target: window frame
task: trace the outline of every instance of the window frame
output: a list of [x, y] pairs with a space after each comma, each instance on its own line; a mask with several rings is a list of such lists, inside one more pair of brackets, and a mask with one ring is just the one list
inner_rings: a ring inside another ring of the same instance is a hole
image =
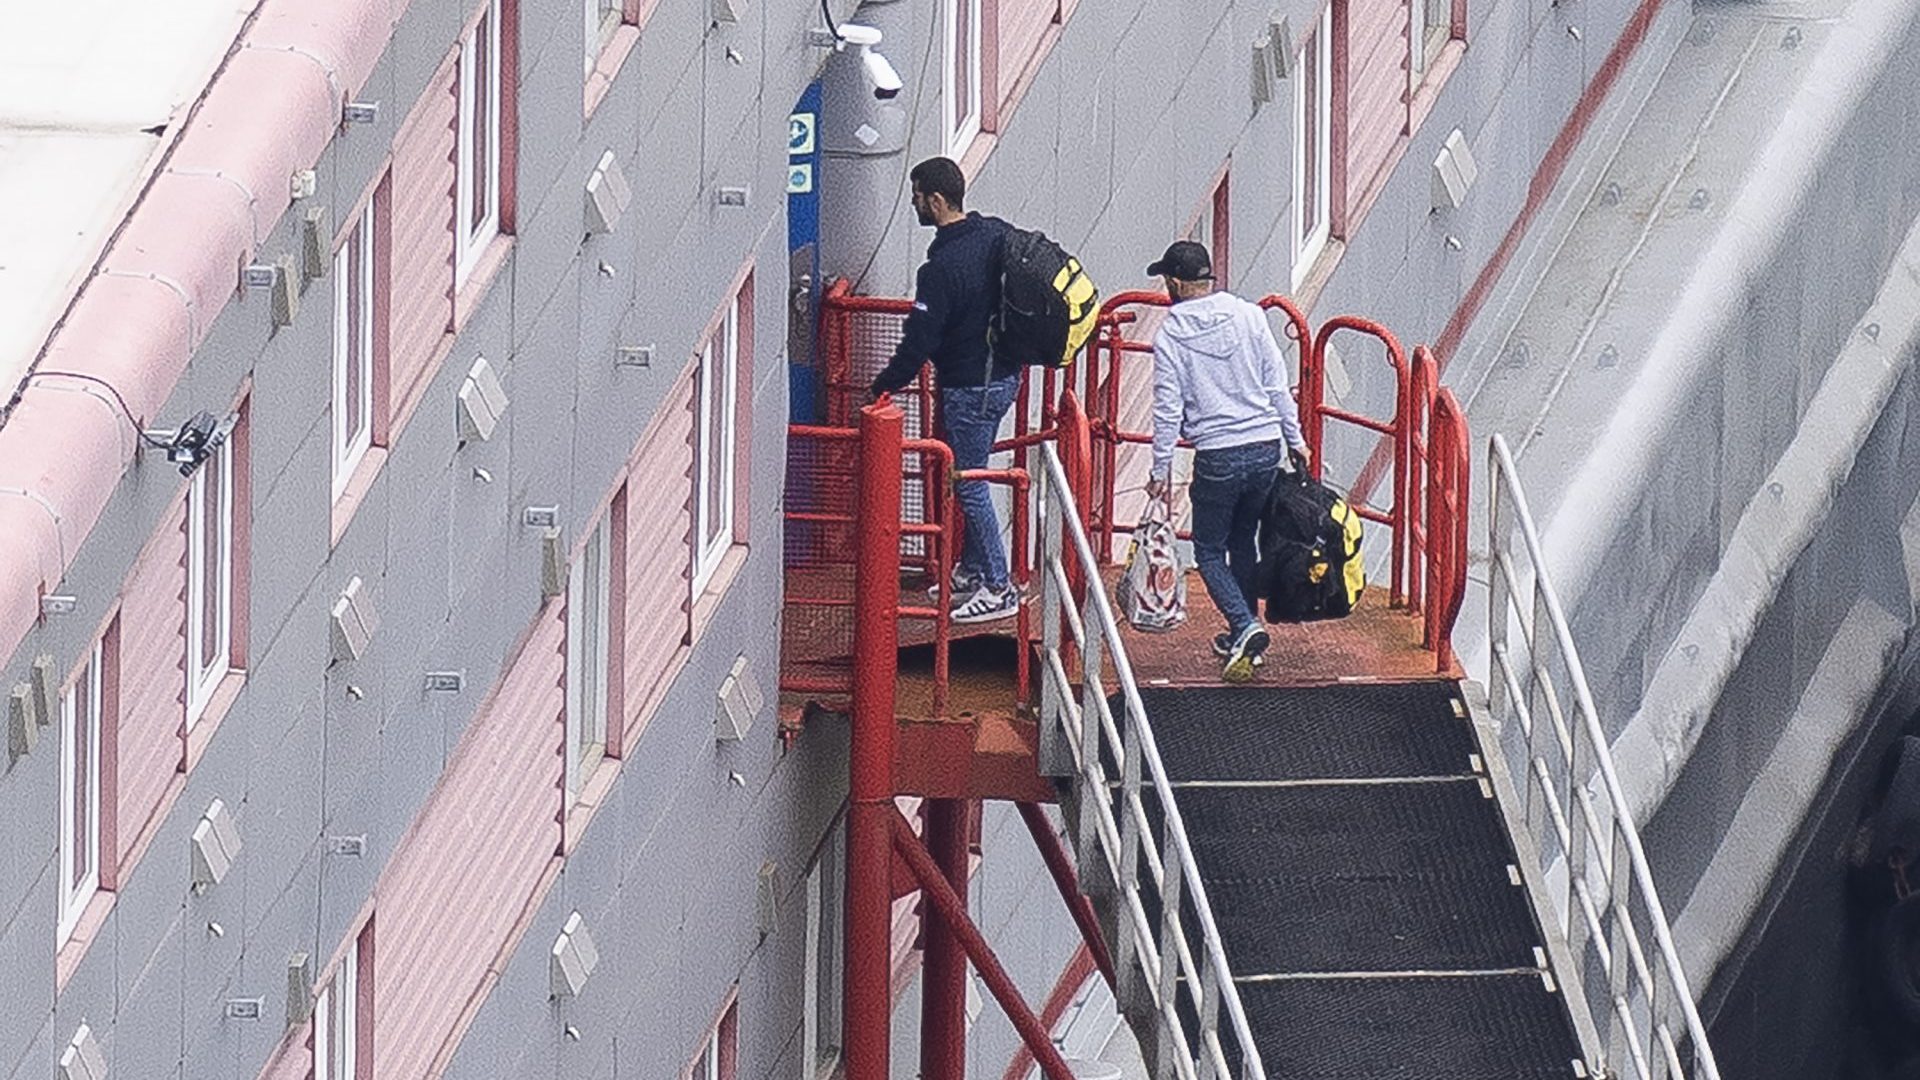
[[1454, 39], [1454, 0], [1408, 0], [1410, 95], [1422, 86], [1447, 43]]
[[730, 995], [726, 1005], [704, 1036], [692, 1059], [681, 1074], [682, 1080], [737, 1080], [738, 1064], [738, 999]]
[[[339, 242], [334, 255], [335, 291], [331, 397], [332, 499], [339, 501], [374, 442], [375, 325], [378, 299], [375, 263], [379, 255], [377, 217], [378, 187], [367, 199], [354, 224]], [[361, 422], [358, 432], [347, 431], [350, 410], [346, 390], [349, 363], [354, 363], [349, 346], [349, 335], [357, 339], [359, 384], [356, 403]], [[358, 298], [361, 321], [358, 326], [349, 326], [354, 296]], [[359, 260], [356, 274], [353, 256], [357, 250]]]
[[313, 1014], [312, 1080], [360, 1080], [361, 1037], [361, 935], [357, 933], [351, 939], [331, 978], [316, 996]]
[[[234, 554], [233, 467], [235, 443], [231, 435], [194, 473], [188, 484], [186, 584], [187, 617], [186, 668], [187, 685], [185, 726], [189, 732], [198, 723], [225, 676], [230, 671], [233, 652]], [[219, 477], [217, 547], [210, 583], [206, 546], [206, 485], [216, 469]], [[217, 588], [218, 648], [210, 655], [203, 655], [204, 619], [209, 584]]]
[[845, 831], [841, 821], [834, 822], [805, 880], [805, 902], [806, 908], [802, 1062], [804, 1080], [829, 1080], [837, 1071], [843, 1056], [841, 1037], [844, 949], [844, 907], [846, 863]]
[[[577, 801], [594, 769], [607, 758], [611, 732], [612, 626], [614, 544], [610, 510], [601, 516], [569, 569], [565, 617], [566, 710], [565, 725], [565, 780], [569, 808]], [[596, 598], [597, 604], [582, 605], [580, 597]]]
[[[1293, 178], [1291, 204], [1292, 285], [1296, 290], [1309, 275], [1331, 236], [1332, 199], [1332, 25], [1333, 3], [1326, 3], [1295, 59], [1301, 75], [1294, 96]], [[1314, 228], [1302, 231], [1307, 217], [1307, 185], [1309, 164], [1314, 169]], [[1308, 163], [1307, 126], [1309, 107], [1315, 124], [1314, 162]]]
[[[502, 37], [502, 0], [487, 0], [479, 19], [463, 31], [457, 51], [455, 89], [457, 99], [455, 145], [456, 185], [455, 214], [455, 292], [463, 286], [488, 246], [501, 232], [501, 170], [503, 129], [501, 105]], [[476, 104], [485, 106], [486, 161], [476, 163], [473, 137]], [[473, 223], [475, 168], [484, 169], [485, 187], [484, 214], [478, 224]], [[486, 32], [485, 86], [483, 99], [476, 87], [476, 59], [479, 53], [483, 26]]]
[[[733, 293], [714, 332], [702, 343], [696, 360], [695, 411], [693, 521], [694, 572], [691, 576], [694, 597], [703, 593], [733, 543], [737, 511], [736, 487], [739, 434], [739, 382], [744, 285]], [[718, 397], [721, 410], [721, 436], [716, 447], [713, 411]], [[717, 464], [721, 471], [718, 480], [719, 507], [711, 505], [716, 481], [710, 470]]]
[[[102, 730], [106, 652], [104, 635], [91, 643], [86, 663], [62, 693], [60, 701], [61, 719], [60, 874], [56, 948], [66, 945], [90, 903], [101, 887], [102, 825]], [[85, 838], [77, 836], [76, 822], [78, 769], [75, 754], [81, 742], [81, 723], [85, 724], [86, 759], [88, 775]], [[75, 855], [84, 839], [88, 868], [81, 880], [75, 883]], [[79, 716], [78, 696], [84, 685], [87, 716]]]
[[584, 40], [583, 59], [583, 77], [590, 77], [596, 68], [601, 57], [625, 21], [625, 0], [582, 0]]
[[[943, 142], [948, 156], [957, 161], [964, 156], [982, 130], [985, 111], [983, 96], [983, 10], [988, 0], [942, 0], [942, 78], [941, 97]], [[964, 5], [966, 16], [966, 57], [959, 56], [960, 12]], [[969, 109], [964, 114], [960, 112], [955, 88], [966, 87]], [[958, 67], [962, 59], [967, 64], [964, 72]]]

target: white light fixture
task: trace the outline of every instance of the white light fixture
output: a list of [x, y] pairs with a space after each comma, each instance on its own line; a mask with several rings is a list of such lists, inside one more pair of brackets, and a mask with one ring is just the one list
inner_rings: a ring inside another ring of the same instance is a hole
[[1434, 211], [1460, 208], [1468, 191], [1477, 179], [1477, 167], [1462, 131], [1456, 127], [1447, 137], [1432, 166], [1431, 183], [1431, 204]]
[[568, 918], [552, 947], [550, 957], [550, 989], [552, 998], [569, 998], [577, 996], [597, 966], [599, 957], [594, 943], [579, 912], [575, 910]]
[[357, 660], [363, 655], [378, 624], [377, 616], [360, 578], [356, 574], [335, 601], [331, 610], [332, 654], [335, 661]]
[[715, 731], [718, 741], [739, 741], [745, 738], [764, 703], [764, 697], [750, 670], [747, 657], [742, 653], [736, 660], [718, 688], [716, 696]]
[[457, 394], [457, 409], [460, 438], [464, 442], [489, 440], [509, 403], [509, 399], [497, 374], [487, 359], [480, 355], [472, 364]]
[[190, 839], [192, 889], [197, 894], [203, 894], [227, 876], [241, 848], [241, 839], [223, 800], [214, 798], [195, 827]]
[[56, 1075], [57, 1080], [106, 1080], [107, 1070], [105, 1058], [87, 1022], [82, 1021], [58, 1060]]
[[613, 230], [631, 201], [631, 189], [613, 151], [608, 150], [601, 156], [586, 184], [585, 205], [587, 231], [591, 234], [604, 234]]

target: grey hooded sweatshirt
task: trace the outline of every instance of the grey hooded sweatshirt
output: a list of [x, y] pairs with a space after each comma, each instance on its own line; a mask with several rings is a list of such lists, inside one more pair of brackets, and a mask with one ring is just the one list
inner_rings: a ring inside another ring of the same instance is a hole
[[1167, 480], [1176, 443], [1184, 435], [1200, 451], [1283, 439], [1292, 450], [1306, 451], [1295, 402], [1289, 388], [1288, 366], [1262, 308], [1223, 291], [1175, 304], [1153, 340], [1155, 377], [1152, 477]]

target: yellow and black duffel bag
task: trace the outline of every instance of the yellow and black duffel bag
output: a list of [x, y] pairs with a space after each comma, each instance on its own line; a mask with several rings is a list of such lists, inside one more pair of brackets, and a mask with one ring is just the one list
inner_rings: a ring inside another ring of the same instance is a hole
[[1268, 622], [1303, 622], [1344, 617], [1357, 606], [1366, 584], [1361, 556], [1362, 524], [1358, 513], [1338, 493], [1310, 476], [1303, 468], [1276, 473], [1259, 528], [1260, 590]]

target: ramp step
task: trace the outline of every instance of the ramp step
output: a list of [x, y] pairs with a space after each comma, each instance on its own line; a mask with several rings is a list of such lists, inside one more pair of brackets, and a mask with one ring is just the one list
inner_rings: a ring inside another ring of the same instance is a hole
[[1561, 999], [1537, 974], [1481, 974], [1456, 976], [1302, 980], [1242, 983], [1239, 988], [1269, 1076], [1328, 1080], [1512, 1080], [1530, 1078], [1561, 1080], [1575, 1076], [1575, 1051]]
[[1172, 780], [1256, 780], [1389, 777], [1456, 774], [1468, 771], [1475, 746], [1469, 723], [1454, 714], [1455, 690], [1445, 682], [1315, 687], [1282, 691], [1254, 688], [1144, 689], [1141, 694]]

